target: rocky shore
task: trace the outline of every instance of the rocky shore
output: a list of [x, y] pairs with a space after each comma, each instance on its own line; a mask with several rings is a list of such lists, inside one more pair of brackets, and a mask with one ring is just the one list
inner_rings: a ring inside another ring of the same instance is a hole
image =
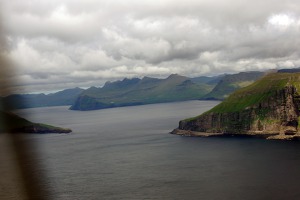
[[26, 126], [15, 128], [10, 130], [10, 132], [15, 133], [37, 133], [41, 134], [52, 133], [71, 133], [72, 131], [71, 129], [58, 127], [48, 125], [44, 124], [42, 124], [34, 123], [34, 124]]
[[241, 134], [234, 134], [226, 133], [228, 134], [220, 133], [213, 133], [201, 132], [186, 130], [181, 130], [177, 128], [170, 132], [170, 134], [171, 134], [188, 137], [230, 137], [228, 136], [251, 137], [262, 138], [270, 140], [300, 140], [300, 134], [291, 135], [287, 135], [273, 132], [266, 133], [262, 132], [249, 132]]

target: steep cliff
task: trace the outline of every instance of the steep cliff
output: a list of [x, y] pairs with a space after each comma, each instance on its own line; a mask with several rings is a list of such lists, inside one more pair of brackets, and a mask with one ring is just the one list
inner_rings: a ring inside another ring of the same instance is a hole
[[206, 136], [221, 135], [229, 135], [240, 134], [261, 136], [270, 139], [293, 139], [300, 137], [299, 119], [300, 115], [299, 109], [300, 105], [300, 97], [299, 93], [300, 85], [300, 73], [274, 73], [266, 76], [249, 86], [239, 90], [232, 94], [226, 100], [207, 112], [199, 116], [192, 118], [180, 121], [178, 129], [176, 129], [171, 133], [182, 135]]

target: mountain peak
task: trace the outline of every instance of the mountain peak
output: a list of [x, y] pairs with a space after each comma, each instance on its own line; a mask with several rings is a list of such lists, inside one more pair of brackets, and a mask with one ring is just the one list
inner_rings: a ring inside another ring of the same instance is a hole
[[126, 87], [128, 86], [137, 84], [141, 79], [137, 78], [131, 78], [133, 79], [127, 78], [122, 79], [124, 80], [118, 80], [113, 82], [109, 81], [108, 81], [104, 84], [103, 88], [107, 89], [118, 88]]
[[187, 77], [176, 74], [172, 74], [165, 79], [165, 80], [169, 81], [169, 80], [184, 81], [190, 78], [187, 78]]
[[153, 79], [153, 78], [146, 76], [145, 75], [142, 79], [142, 80]]
[[168, 76], [167, 79], [172, 78], [183, 77], [185, 77], [178, 74], [172, 74]]
[[154, 78], [145, 76], [145, 77], [142, 78], [140, 82], [141, 83], [143, 84], [148, 83], [153, 83], [161, 81], [161, 79]]

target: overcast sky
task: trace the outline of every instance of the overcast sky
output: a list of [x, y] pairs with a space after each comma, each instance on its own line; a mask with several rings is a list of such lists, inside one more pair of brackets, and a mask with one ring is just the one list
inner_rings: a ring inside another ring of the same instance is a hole
[[3, 56], [12, 62], [16, 70], [11, 77], [15, 82], [14, 88], [16, 92], [28, 92], [51, 91], [74, 87], [102, 86], [105, 81], [120, 79], [127, 77], [141, 77], [146, 76], [165, 77], [173, 73], [189, 76], [212, 75], [224, 73], [234, 73], [242, 71], [300, 67], [300, 4], [299, 0], [194, 0], [56, 0], [1, 0], [3, 34], [8, 46], [0, 49]]

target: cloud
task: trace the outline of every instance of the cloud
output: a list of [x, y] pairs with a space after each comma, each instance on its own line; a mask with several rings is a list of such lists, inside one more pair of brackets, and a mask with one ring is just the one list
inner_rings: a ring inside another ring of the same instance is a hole
[[[176, 1], [172, 0], [152, 1], [128, 0], [89, 0], [85, 1], [75, 0], [57, 1], [35, 0], [25, 1], [11, 0], [1, 2], [1, 12], [4, 17], [3, 24], [7, 48], [1, 50], [1, 55], [13, 62], [16, 69], [12, 79], [17, 79], [22, 83], [24, 91], [43, 91], [57, 89], [62, 89], [67, 87], [101, 85], [108, 80], [120, 79], [126, 77], [139, 77], [146, 76], [165, 77], [172, 73], [179, 73], [187, 76], [212, 75], [223, 73], [233, 73], [241, 71], [277, 68], [300, 67], [300, 3], [296, 0], [282, 1], [276, 0], [254, 1], [238, 0], [219, 1], [199, 0]], [[13, 89], [21, 90], [19, 82]]]

